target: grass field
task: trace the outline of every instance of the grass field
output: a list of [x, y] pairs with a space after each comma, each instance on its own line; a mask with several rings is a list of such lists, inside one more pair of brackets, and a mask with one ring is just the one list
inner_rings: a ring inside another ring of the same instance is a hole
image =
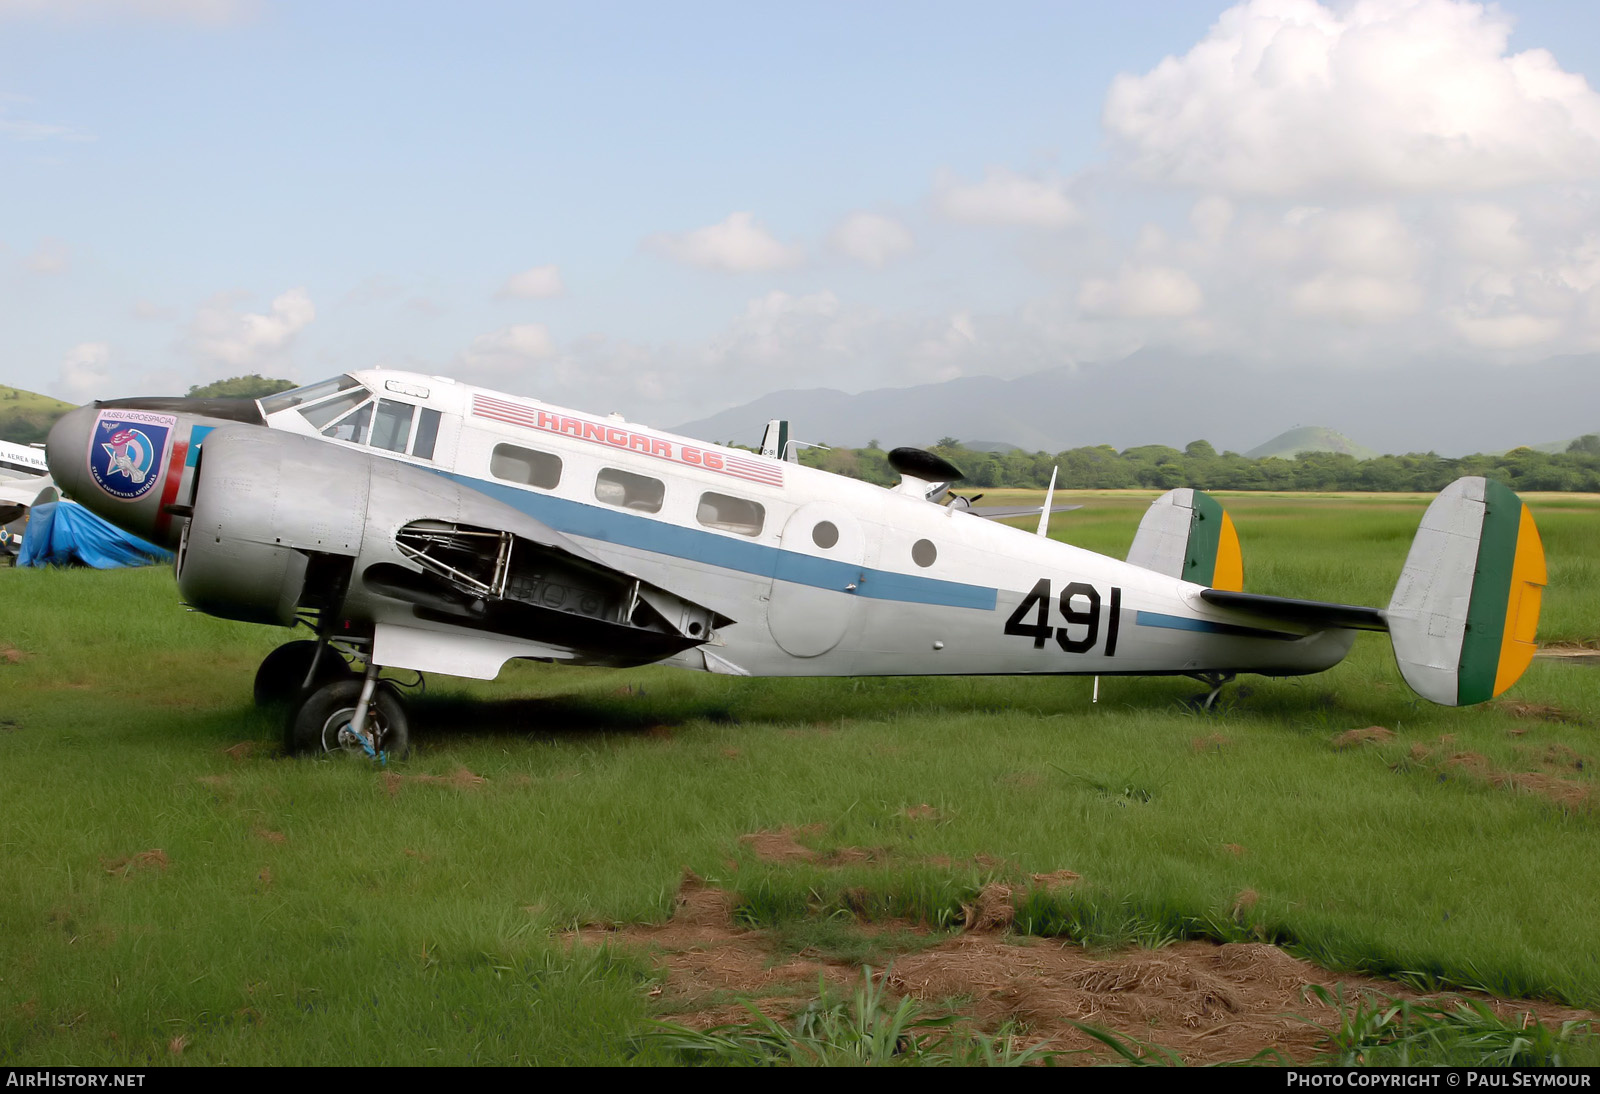
[[[414, 756], [391, 770], [283, 757], [278, 713], [250, 705], [254, 667], [287, 634], [185, 612], [166, 571], [0, 571], [0, 1064], [656, 1063], [678, 1059], [668, 1045], [636, 1036], [658, 1015], [659, 960], [629, 946], [568, 947], [561, 934], [576, 924], [656, 923], [668, 917], [685, 870], [735, 894], [737, 914], [795, 949], [824, 947], [882, 965], [886, 950], [958, 924], [985, 884], [1017, 885], [1017, 929], [1099, 947], [1195, 938], [1273, 940], [1326, 966], [1600, 1007], [1600, 823], [1594, 810], [1600, 675], [1587, 665], [1539, 659], [1504, 701], [1456, 711], [1415, 701], [1398, 677], [1383, 635], [1363, 635], [1343, 666], [1301, 681], [1242, 679], [1212, 716], [1194, 712], [1192, 681], [1104, 679], [1095, 705], [1089, 679], [749, 680], [653, 669], [619, 672], [514, 664], [492, 685], [437, 678], [413, 707]], [[1225, 495], [1241, 536], [1248, 591], [1384, 605], [1426, 498]], [[1530, 496], [1551, 561], [1542, 640], [1593, 645], [1600, 639], [1600, 499]], [[1054, 536], [1122, 557], [1149, 494], [1063, 496], [1087, 507], [1052, 519]], [[755, 853], [744, 835], [797, 831], [817, 858], [779, 862]], [[1066, 869], [1082, 876], [1071, 888], [1028, 889], [1026, 878]], [[1374, 725], [1394, 735], [1339, 748], [1342, 734]], [[894, 921], [906, 931], [874, 937], [865, 921]]]

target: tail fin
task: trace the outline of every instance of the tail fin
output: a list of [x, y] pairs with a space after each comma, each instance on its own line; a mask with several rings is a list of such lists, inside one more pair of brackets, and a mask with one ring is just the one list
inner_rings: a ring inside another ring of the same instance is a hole
[[1153, 502], [1141, 522], [1126, 560], [1131, 564], [1212, 588], [1234, 591], [1242, 591], [1242, 557], [1234, 524], [1219, 502], [1200, 490], [1182, 488], [1167, 492]]
[[761, 455], [777, 459], [797, 462], [797, 457], [789, 447], [789, 424], [787, 420], [773, 419], [767, 423], [759, 449]]
[[1425, 514], [1386, 614], [1396, 659], [1405, 681], [1419, 694], [1442, 705], [1471, 705], [1501, 694], [1517, 680], [1533, 659], [1542, 588], [1548, 581], [1541, 540], [1528, 507], [1509, 488], [1481, 477], [1462, 477], [1435, 497]]

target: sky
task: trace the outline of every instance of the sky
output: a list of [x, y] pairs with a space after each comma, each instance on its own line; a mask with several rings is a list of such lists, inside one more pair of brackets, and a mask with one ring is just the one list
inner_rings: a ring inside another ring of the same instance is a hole
[[1508, 376], [1553, 356], [1600, 353], [1600, 4], [1510, 1], [1497, 5], [1421, 0], [1080, 3], [439, 3], [231, 0], [0, 0], [0, 382], [75, 401], [166, 392], [248, 372], [305, 381], [379, 365], [445, 375], [586, 410], [670, 426], [787, 387], [857, 390], [1107, 363], [1148, 348], [1367, 385], [1392, 370], [1490, 363]]

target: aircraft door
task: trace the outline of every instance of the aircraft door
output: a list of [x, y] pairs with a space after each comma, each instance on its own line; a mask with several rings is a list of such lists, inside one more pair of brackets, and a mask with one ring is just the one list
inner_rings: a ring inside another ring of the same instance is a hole
[[775, 569], [768, 609], [769, 630], [780, 647], [795, 657], [812, 657], [824, 654], [839, 644], [855, 620], [860, 601], [856, 591], [862, 581], [866, 544], [862, 525], [843, 507], [827, 502], [813, 502], [798, 509], [786, 523], [780, 537], [782, 552]]

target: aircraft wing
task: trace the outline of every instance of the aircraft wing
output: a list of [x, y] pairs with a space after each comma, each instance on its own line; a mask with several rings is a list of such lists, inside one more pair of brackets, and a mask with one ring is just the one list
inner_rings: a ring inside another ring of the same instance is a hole
[[[971, 506], [964, 511], [992, 520], [1002, 520], [1023, 517], [1039, 517], [1043, 506]], [[1051, 514], [1081, 509], [1083, 505], [1075, 504], [1051, 506], [1050, 510]]]

